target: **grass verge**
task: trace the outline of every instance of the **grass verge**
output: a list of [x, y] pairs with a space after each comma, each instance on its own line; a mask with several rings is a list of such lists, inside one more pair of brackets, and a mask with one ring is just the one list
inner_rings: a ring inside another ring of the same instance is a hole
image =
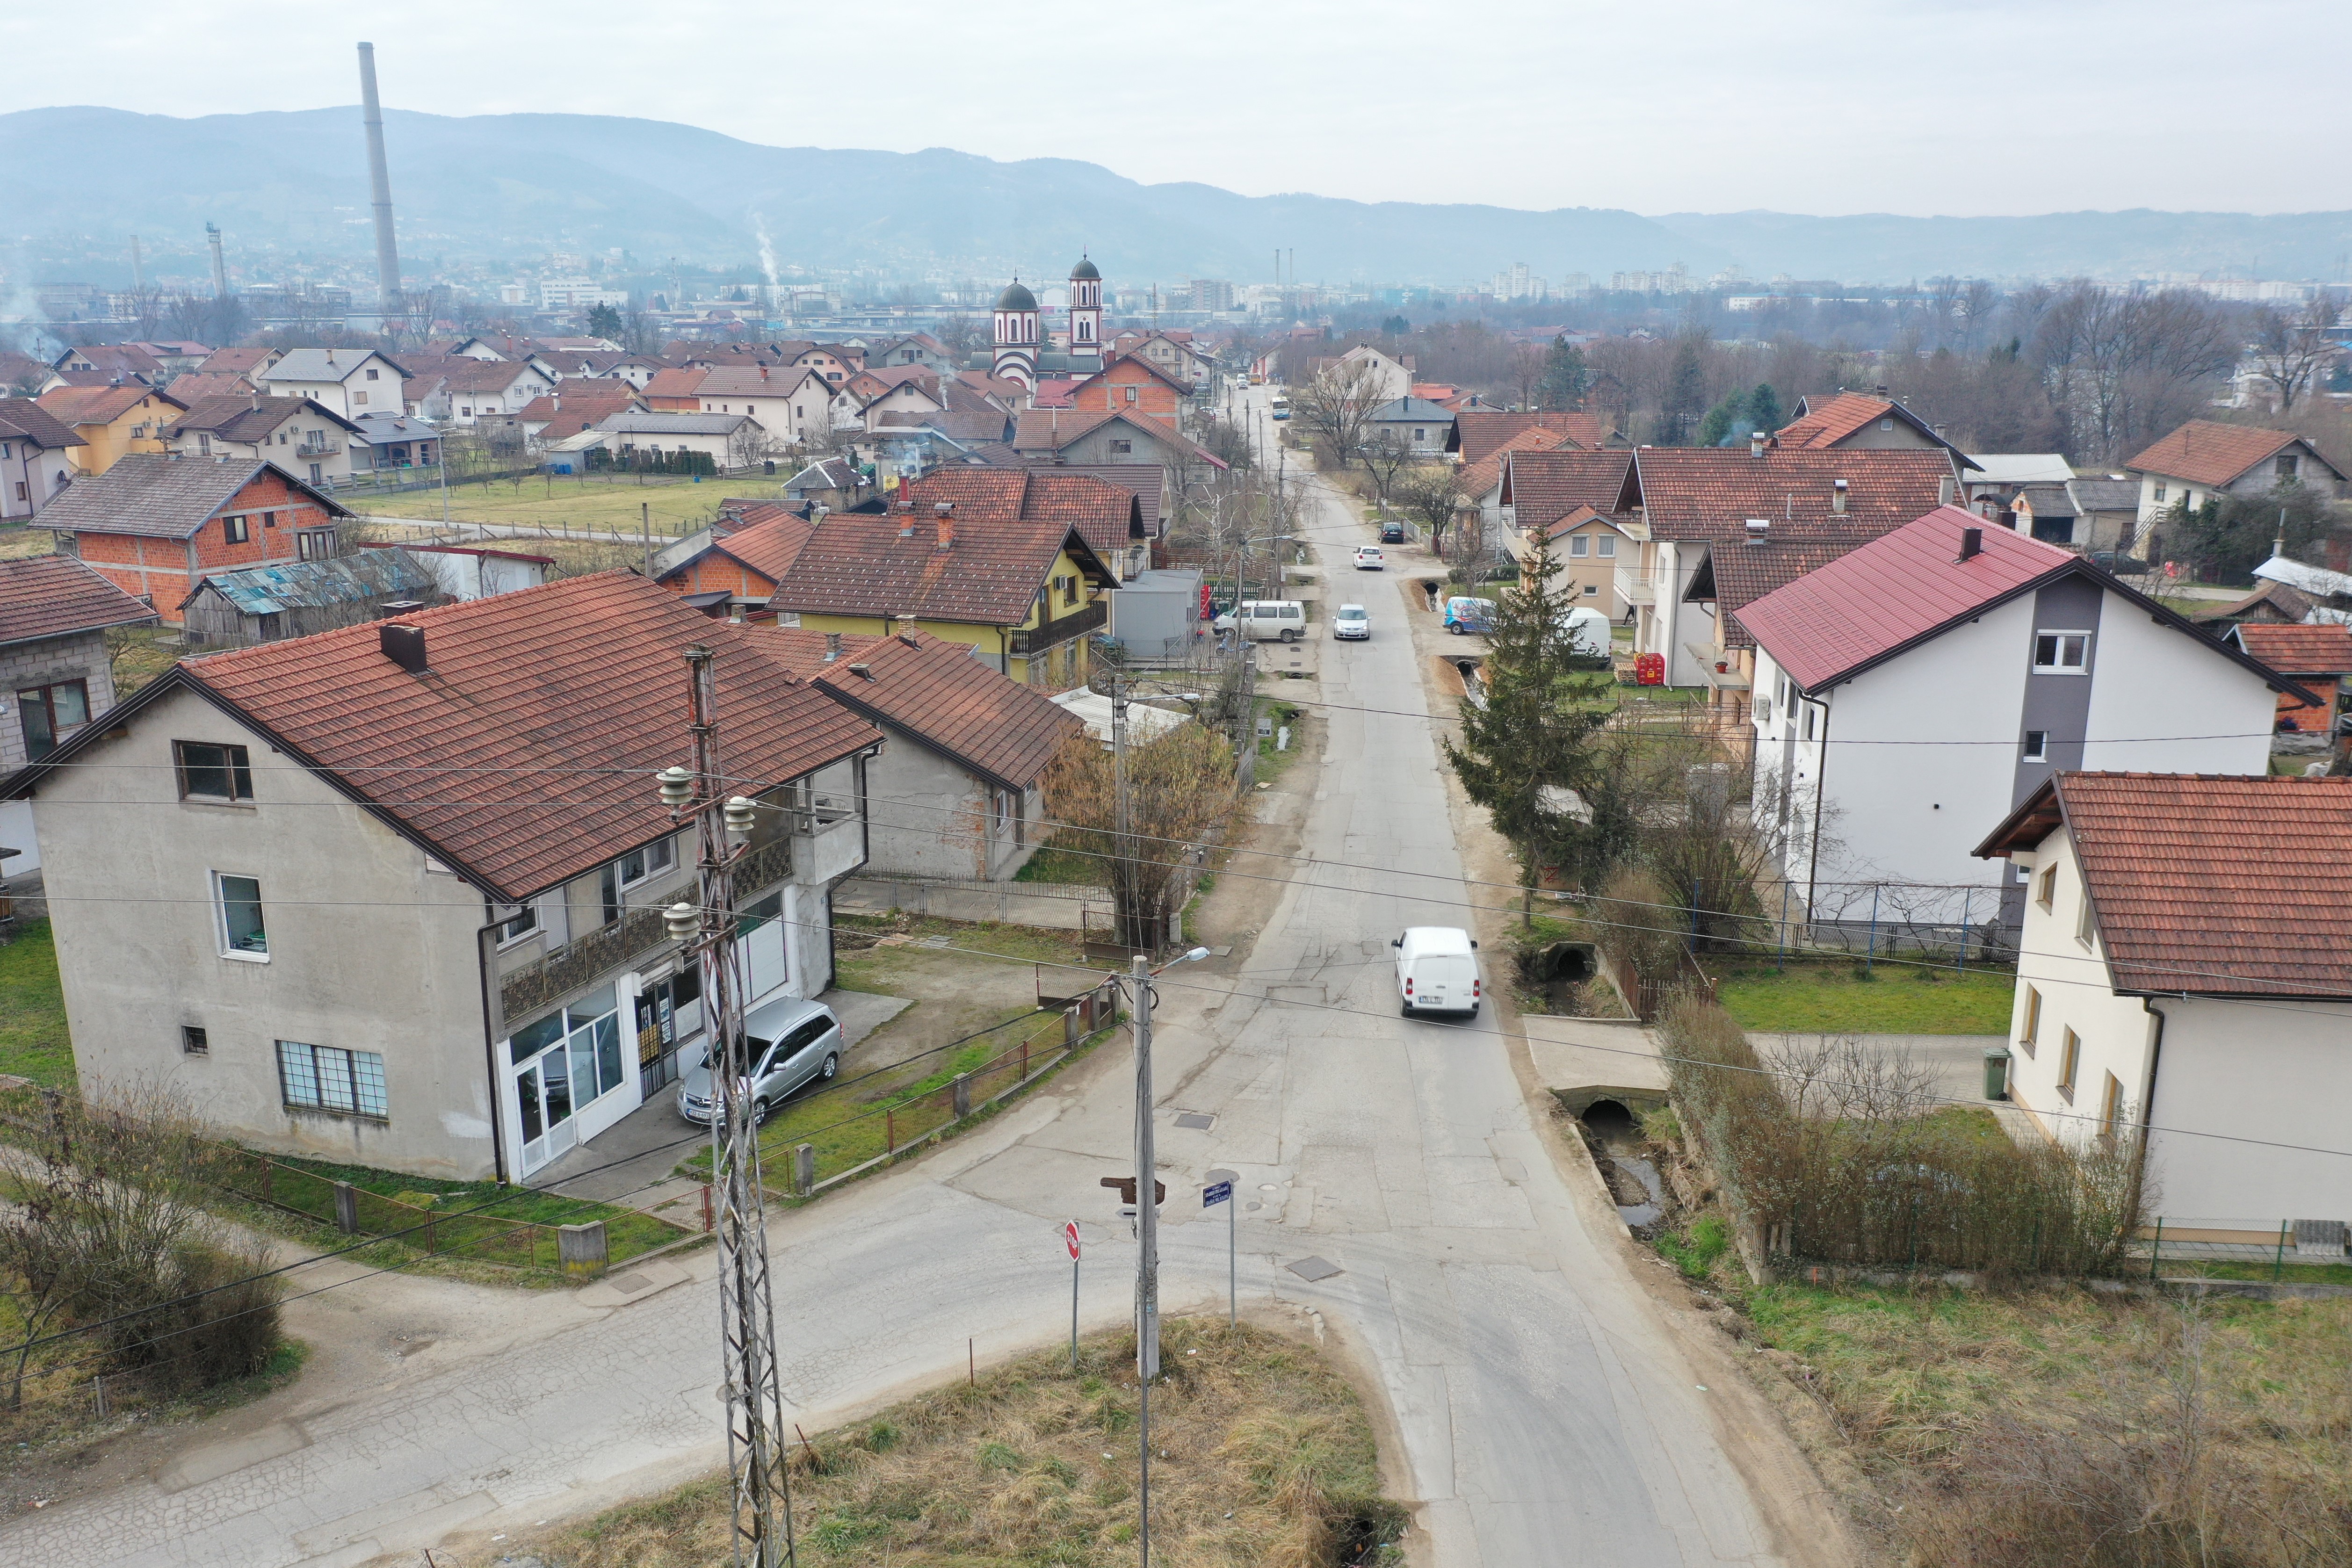
[[[657, 544], [665, 533], [673, 538], [696, 529], [714, 517], [720, 501], [729, 497], [774, 495], [777, 482], [764, 477], [708, 478], [698, 484], [686, 479], [612, 482], [583, 477], [542, 476], [524, 479], [519, 487], [505, 479], [450, 485], [448, 513], [453, 521], [576, 528], [629, 532], [639, 530], [647, 507]], [[442, 516], [441, 492], [436, 488], [381, 496], [356, 493], [344, 497], [352, 509], [362, 514], [436, 520]]]
[[[1137, 1547], [1138, 1390], [1130, 1332], [1086, 1339], [1075, 1372], [1064, 1347], [1026, 1356], [969, 1385], [950, 1385], [793, 1450], [792, 1501], [803, 1563], [888, 1564], [895, 1568], [1094, 1568], [1132, 1563]], [[1333, 1568], [1341, 1563], [1397, 1563], [1405, 1511], [1381, 1495], [1372, 1428], [1351, 1387], [1313, 1349], [1260, 1328], [1175, 1318], [1163, 1323], [1163, 1377], [1152, 1388], [1152, 1538], [1156, 1555], [1187, 1568]], [[554, 1568], [697, 1568], [727, 1559], [730, 1496], [723, 1475], [499, 1552], [528, 1551]]]
[[26, 922], [16, 939], [0, 949], [0, 1072], [20, 1076], [46, 1087], [70, 1088], [76, 1083], [75, 1070], [50, 924], [45, 917]]
[[1858, 963], [1791, 962], [1783, 973], [1766, 962], [1725, 965], [1718, 972], [1718, 1001], [1744, 1030], [1793, 1032], [1998, 1035], [2006, 1034], [2011, 1019], [2014, 976], [2007, 971], [1886, 965], [1871, 979]]

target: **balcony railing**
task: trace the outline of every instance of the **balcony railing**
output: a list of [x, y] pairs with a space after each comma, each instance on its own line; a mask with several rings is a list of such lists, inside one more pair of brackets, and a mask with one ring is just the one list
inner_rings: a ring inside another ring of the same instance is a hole
[[1108, 619], [1108, 597], [1097, 597], [1083, 609], [1050, 621], [1037, 628], [1015, 632], [1011, 634], [1010, 652], [1013, 656], [1024, 656], [1101, 628]]

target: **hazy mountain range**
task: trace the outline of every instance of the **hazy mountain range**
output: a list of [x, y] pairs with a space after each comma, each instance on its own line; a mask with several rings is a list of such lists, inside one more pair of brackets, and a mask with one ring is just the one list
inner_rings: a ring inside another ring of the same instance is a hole
[[[1141, 184], [1087, 162], [1047, 158], [1005, 162], [940, 149], [914, 153], [766, 147], [682, 124], [604, 116], [520, 114], [457, 118], [387, 110], [387, 141], [404, 257], [525, 261], [551, 251], [627, 250], [646, 271], [673, 256], [719, 266], [755, 263], [764, 228], [778, 265], [917, 276], [931, 266], [1056, 277], [1085, 248], [1117, 283], [1201, 277], [1271, 282], [1275, 248], [1291, 250], [1303, 280], [1468, 283], [1522, 260], [1545, 277], [1684, 265], [1702, 276], [1735, 262], [1748, 275], [1895, 283], [1937, 274], [2117, 277], [2259, 266], [2262, 277], [2341, 279], [2352, 244], [2352, 212], [2274, 215], [2120, 212], [1990, 218], [1818, 217], [1763, 212], [1647, 216], [1613, 209], [1514, 210], [1486, 205], [1353, 202], [1305, 194], [1246, 197], [1201, 183]], [[0, 265], [118, 287], [128, 279], [127, 235], [136, 232], [158, 269], [200, 271], [204, 224], [219, 224], [233, 255], [262, 249], [359, 259], [371, 254], [364, 143], [356, 108], [174, 119], [100, 108], [58, 108], [0, 114]]]

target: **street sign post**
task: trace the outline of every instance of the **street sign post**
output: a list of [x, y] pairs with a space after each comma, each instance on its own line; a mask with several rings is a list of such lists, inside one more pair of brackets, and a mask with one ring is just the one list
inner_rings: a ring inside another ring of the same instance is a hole
[[1082, 1248], [1079, 1223], [1074, 1219], [1066, 1223], [1063, 1233], [1066, 1248], [1073, 1268], [1073, 1302], [1071, 1341], [1071, 1367], [1075, 1374], [1078, 1364], [1079, 1265]]
[[1229, 1326], [1237, 1326], [1237, 1207], [1234, 1201], [1234, 1189], [1237, 1173], [1220, 1168], [1207, 1172], [1208, 1185], [1203, 1188], [1202, 1204], [1204, 1209], [1222, 1204], [1227, 1207], [1229, 1223]]

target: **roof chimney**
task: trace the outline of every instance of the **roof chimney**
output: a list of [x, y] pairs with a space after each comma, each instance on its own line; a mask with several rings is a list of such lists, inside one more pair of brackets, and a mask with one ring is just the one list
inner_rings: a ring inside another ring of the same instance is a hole
[[953, 549], [955, 528], [951, 504], [941, 504], [935, 510], [937, 535], [936, 549], [948, 550]]
[[407, 672], [417, 675], [428, 672], [425, 634], [421, 628], [397, 621], [386, 621], [380, 624], [380, 647], [384, 655]]
[[1768, 541], [1770, 524], [1769, 518], [1750, 518], [1746, 520], [1746, 542], [1750, 545], [1759, 545]]
[[840, 658], [842, 652], [842, 634], [836, 632], [825, 632], [826, 645], [824, 662], [829, 663], [836, 662]]
[[1982, 549], [1983, 529], [1979, 527], [1968, 527], [1961, 529], [1959, 550], [1957, 561], [1964, 562], [1980, 554]]
[[1846, 514], [1849, 494], [1849, 482], [1843, 478], [1833, 479], [1832, 511], [1835, 516]]
[[379, 606], [377, 619], [405, 617], [427, 607], [423, 601], [412, 600], [397, 600], [385, 602]]
[[1754, 458], [1761, 458], [1765, 454], [1767, 446], [1767, 434], [1759, 429], [1750, 433], [1750, 455]]
[[1938, 506], [1948, 506], [1953, 503], [1956, 493], [1956, 481], [1951, 476], [1948, 475], [1939, 478], [1938, 488]]

